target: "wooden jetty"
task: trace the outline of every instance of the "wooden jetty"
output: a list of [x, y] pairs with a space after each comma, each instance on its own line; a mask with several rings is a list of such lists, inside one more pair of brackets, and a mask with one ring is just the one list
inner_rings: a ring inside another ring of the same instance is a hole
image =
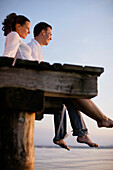
[[37, 61], [17, 60], [15, 66], [12, 66], [13, 58], [0, 57], [0, 169], [13, 170], [17, 169], [20, 170], [34, 170], [34, 120], [41, 120], [44, 113], [49, 114], [53, 110], [57, 112], [62, 110], [62, 104], [64, 98], [91, 98], [97, 96], [97, 79], [101, 74], [105, 70], [100, 67], [95, 67], [72, 65], [66, 64], [62, 65], [60, 64], [54, 64], [50, 65], [49, 63], [43, 62], [39, 64]]

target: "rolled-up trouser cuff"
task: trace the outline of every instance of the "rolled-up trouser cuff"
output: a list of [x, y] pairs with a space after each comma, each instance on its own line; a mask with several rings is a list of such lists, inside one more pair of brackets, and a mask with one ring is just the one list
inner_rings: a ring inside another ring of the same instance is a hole
[[83, 136], [87, 134], [88, 134], [88, 129], [78, 129], [77, 131], [73, 131], [73, 134], [71, 135], [76, 136]]
[[58, 141], [63, 140], [69, 136], [67, 132], [63, 138], [60, 138], [55, 136], [53, 140], [54, 140]]

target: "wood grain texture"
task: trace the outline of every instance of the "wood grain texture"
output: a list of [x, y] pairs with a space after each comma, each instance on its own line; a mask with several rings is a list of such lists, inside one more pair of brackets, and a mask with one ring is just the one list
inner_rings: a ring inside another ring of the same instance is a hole
[[35, 113], [19, 112], [1, 112], [0, 110], [0, 168], [6, 169], [11, 170], [9, 169], [15, 170], [13, 169], [24, 170], [25, 167], [31, 167], [31, 169], [29, 168], [26, 170], [35, 170], [33, 169], [34, 163], [34, 125]]
[[[24, 88], [30, 90], [41, 90], [45, 92], [45, 96], [58, 97], [77, 97], [81, 96], [87, 98], [93, 97], [97, 95], [97, 89], [94, 87], [97, 87], [97, 80], [95, 75], [90, 75], [88, 74], [84, 76], [84, 73], [64, 72], [57, 71], [41, 70], [43, 71], [29, 69], [21, 68], [17, 68], [1, 67], [0, 70], [0, 88], [7, 87], [15, 87]], [[84, 88], [88, 87], [87, 88], [87, 89]], [[89, 87], [88, 85], [89, 82]]]
[[40, 90], [34, 90], [36, 91], [28, 90], [23, 88], [11, 87], [3, 87], [5, 88], [0, 88], [0, 109], [4, 111], [11, 110], [19, 111], [19, 112], [23, 111], [30, 112], [42, 112], [44, 109], [44, 92]]

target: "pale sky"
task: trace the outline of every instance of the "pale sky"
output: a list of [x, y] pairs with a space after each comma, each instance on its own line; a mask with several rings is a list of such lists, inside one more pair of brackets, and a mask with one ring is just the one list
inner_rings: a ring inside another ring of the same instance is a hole
[[[5, 38], [3, 35], [2, 27], [2, 23], [5, 17], [9, 14], [13, 12], [23, 15], [27, 16], [31, 21], [31, 34], [26, 38], [25, 42], [27, 43], [34, 37], [32, 32], [34, 25], [41, 21], [45, 21], [53, 26], [53, 33], [52, 40], [47, 47], [42, 47], [43, 52], [45, 61], [52, 63], [65, 63], [78, 65], [82, 65], [104, 67], [105, 71], [98, 79], [98, 96], [92, 99], [105, 114], [109, 117], [113, 119], [113, 65], [112, 67], [113, 61], [113, 0], [54, 0], [42, 0], [44, 1], [34, 0], [30, 1], [26, 0], [0, 0], [0, 56], [2, 56], [4, 50]], [[53, 145], [52, 140], [54, 136], [54, 128], [53, 115], [48, 115], [41, 121], [35, 122], [35, 144], [40, 145]], [[93, 141], [98, 143], [100, 145], [113, 145], [113, 129], [98, 128], [96, 122], [88, 117], [83, 115], [86, 124], [89, 130], [89, 135]], [[71, 145], [80, 146], [76, 141], [76, 137], [71, 136], [71, 131], [72, 129], [70, 125], [69, 119], [67, 119], [67, 125], [69, 136], [66, 140], [67, 144]]]

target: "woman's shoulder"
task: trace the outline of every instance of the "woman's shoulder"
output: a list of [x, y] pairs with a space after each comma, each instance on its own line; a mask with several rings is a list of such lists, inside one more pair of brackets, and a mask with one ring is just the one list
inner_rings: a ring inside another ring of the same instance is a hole
[[18, 33], [14, 31], [10, 32], [7, 36], [8, 39], [20, 39], [20, 37]]

